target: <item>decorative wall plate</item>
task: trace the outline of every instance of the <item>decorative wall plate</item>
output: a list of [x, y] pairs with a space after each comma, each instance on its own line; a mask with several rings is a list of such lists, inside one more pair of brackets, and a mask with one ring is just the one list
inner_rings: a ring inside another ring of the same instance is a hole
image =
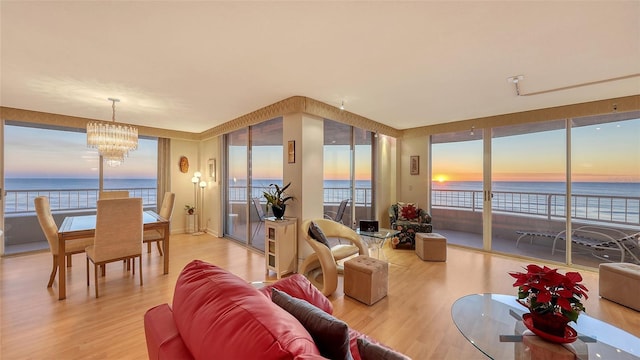
[[187, 157], [186, 156], [182, 156], [180, 159], [179, 164], [180, 171], [183, 173], [187, 173], [189, 169], [189, 162]]

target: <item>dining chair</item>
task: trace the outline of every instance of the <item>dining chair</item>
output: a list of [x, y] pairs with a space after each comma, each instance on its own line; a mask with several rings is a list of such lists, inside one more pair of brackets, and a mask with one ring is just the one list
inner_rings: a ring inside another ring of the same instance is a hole
[[95, 294], [99, 298], [98, 273], [98, 267], [116, 261], [133, 259], [133, 275], [135, 275], [135, 258], [139, 258], [140, 270], [140, 286], [143, 286], [142, 267], [143, 212], [141, 198], [122, 198], [118, 199], [103, 199], [97, 201], [97, 211], [94, 244], [85, 249], [87, 257], [86, 263], [87, 273], [87, 286], [90, 286], [89, 275], [89, 260], [94, 264]]
[[129, 192], [128, 190], [114, 190], [110, 191], [100, 191], [99, 194], [99, 199], [109, 199], [124, 198], [128, 198], [130, 197]]
[[[44, 196], [39, 196], [34, 199], [34, 203], [38, 220], [48, 242], [50, 250], [52, 254], [53, 261], [53, 265], [49, 281], [46, 287], [52, 287], [58, 268], [58, 258], [59, 254], [58, 247], [58, 227], [56, 224], [51, 212], [49, 199]], [[73, 254], [84, 252], [86, 247], [92, 244], [94, 240], [92, 236], [89, 238], [84, 238], [69, 240], [65, 243], [65, 253], [61, 256], [67, 256], [67, 265], [69, 268], [72, 264], [71, 259]]]
[[[164, 238], [164, 229], [153, 229], [151, 230], [145, 230], [143, 234], [143, 242], [147, 244], [147, 252], [150, 253], [151, 251], [151, 243], [156, 242], [158, 250], [161, 256], [163, 256], [163, 253], [161, 243]], [[169, 221], [171, 220], [173, 210], [174, 206], [175, 197], [175, 193], [165, 192], [159, 213], [160, 216]]]
[[343, 223], [342, 219], [344, 215], [347, 206], [350, 200], [351, 199], [345, 199], [340, 202], [340, 203], [336, 212], [330, 211], [324, 214], [324, 218], [332, 220], [339, 223]]

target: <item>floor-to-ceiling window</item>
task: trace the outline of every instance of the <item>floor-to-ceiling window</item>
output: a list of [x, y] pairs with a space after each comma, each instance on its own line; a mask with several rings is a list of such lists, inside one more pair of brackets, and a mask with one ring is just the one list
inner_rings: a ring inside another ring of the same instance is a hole
[[[87, 148], [85, 129], [78, 129], [41, 125], [11, 121], [6, 121], [4, 128], [4, 167], [6, 196], [4, 200], [5, 250], [6, 254], [42, 249], [46, 249], [48, 245], [35, 217], [34, 200], [36, 196], [48, 196], [55, 221], [60, 225], [66, 213], [94, 212], [100, 181], [100, 165], [97, 150]], [[153, 208], [156, 204], [157, 164], [157, 138], [140, 138], [137, 150], [131, 152], [122, 165], [115, 167], [103, 166], [104, 189], [126, 189], [130, 191], [131, 196], [142, 197], [145, 207]]]
[[483, 230], [482, 218], [483, 204], [483, 129], [471, 129], [459, 132], [431, 135], [432, 187], [431, 201], [432, 205], [432, 221], [435, 231], [443, 233], [451, 242], [476, 248], [483, 248], [482, 238]]
[[[640, 112], [629, 112], [571, 119], [571, 240], [571, 261], [576, 264], [595, 267], [599, 262], [620, 261], [640, 263], [640, 244], [630, 236], [640, 231]], [[565, 245], [560, 244], [559, 249], [564, 251]]]
[[[485, 137], [490, 136], [490, 141], [464, 140], [465, 132], [438, 134], [431, 137], [432, 175], [432, 211], [435, 232], [451, 233], [448, 240], [457, 244], [552, 261], [594, 267], [604, 261], [623, 261], [640, 263], [640, 248], [633, 236], [640, 231], [640, 112], [631, 112], [503, 126], [485, 129]], [[462, 169], [459, 176], [477, 179], [464, 188], [460, 184], [450, 181], [456, 169]], [[473, 127], [465, 137], [478, 133]], [[476, 215], [479, 210], [484, 216]]]
[[563, 252], [553, 252], [550, 245], [553, 241], [552, 235], [556, 234], [565, 228], [566, 170], [566, 138], [565, 119], [521, 125], [512, 125], [492, 128], [491, 160], [491, 192], [491, 220], [491, 249], [499, 252], [532, 256], [538, 258], [562, 262], [566, 259]]
[[225, 235], [259, 250], [264, 252], [264, 224], [260, 214], [267, 216], [271, 215], [266, 207], [266, 201], [262, 195], [264, 190], [272, 183], [283, 185], [283, 161], [282, 118], [276, 118], [250, 127], [238, 130], [226, 135], [227, 170], [226, 213]]
[[348, 205], [340, 221], [344, 224], [351, 227], [357, 227], [358, 221], [374, 218], [372, 169], [374, 149], [374, 134], [369, 131], [357, 128], [331, 120], [324, 119], [324, 209], [325, 217], [335, 219], [341, 201], [348, 200]]

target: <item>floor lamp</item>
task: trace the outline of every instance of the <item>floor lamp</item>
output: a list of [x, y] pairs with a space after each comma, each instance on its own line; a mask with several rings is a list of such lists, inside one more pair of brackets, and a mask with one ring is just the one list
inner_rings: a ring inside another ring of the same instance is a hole
[[200, 181], [201, 176], [202, 176], [200, 172], [195, 172], [191, 180], [194, 186], [194, 193], [195, 213], [195, 217], [194, 222], [195, 232], [191, 235], [200, 235], [205, 234], [200, 231], [200, 212], [201, 214], [200, 207], [198, 204], [198, 186], [201, 182]]

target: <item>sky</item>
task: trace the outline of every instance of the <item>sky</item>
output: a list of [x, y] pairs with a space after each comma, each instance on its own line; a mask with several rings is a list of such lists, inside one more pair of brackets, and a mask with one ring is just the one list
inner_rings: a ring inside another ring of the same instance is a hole
[[[56, 131], [16, 126], [5, 126], [5, 176], [9, 178], [32, 177], [56, 178], [61, 177], [94, 178], [98, 173], [98, 152], [86, 147], [86, 134], [78, 132]], [[572, 157], [573, 181], [619, 182], [640, 182], [640, 118], [597, 125], [577, 127], [572, 130]], [[492, 175], [494, 181], [564, 181], [566, 136], [564, 130], [550, 131], [492, 139]], [[433, 181], [482, 181], [482, 140], [473, 140], [433, 145]], [[138, 149], [132, 152], [122, 166], [115, 168], [105, 167], [105, 178], [155, 178], [157, 141], [140, 139]], [[282, 146], [264, 146], [252, 153], [253, 177], [263, 179], [280, 179], [282, 175]], [[324, 175], [327, 180], [349, 179], [349, 148], [345, 145], [325, 146], [324, 155]], [[370, 146], [356, 146], [356, 180], [370, 179]], [[230, 176], [241, 178], [246, 177], [246, 158], [244, 147], [235, 147], [231, 149]]]
[[[633, 119], [619, 122], [573, 128], [571, 133], [572, 151], [571, 161], [573, 182], [640, 182], [640, 119]], [[562, 130], [549, 131], [497, 138], [492, 141], [492, 156], [491, 160], [493, 181], [565, 181], [566, 165], [566, 132]], [[433, 163], [432, 172], [434, 181], [482, 181], [483, 158], [482, 153], [482, 139], [452, 143], [434, 144], [432, 156]]]
[[[99, 173], [99, 156], [97, 150], [88, 148], [86, 144], [86, 133], [62, 131], [55, 131], [43, 129], [7, 125], [4, 132], [5, 140], [4, 158], [5, 178], [27, 178], [31, 177], [50, 178], [97, 178]], [[157, 140], [139, 139], [138, 149], [131, 152], [120, 167], [104, 167], [105, 178], [155, 178], [157, 170]]]

